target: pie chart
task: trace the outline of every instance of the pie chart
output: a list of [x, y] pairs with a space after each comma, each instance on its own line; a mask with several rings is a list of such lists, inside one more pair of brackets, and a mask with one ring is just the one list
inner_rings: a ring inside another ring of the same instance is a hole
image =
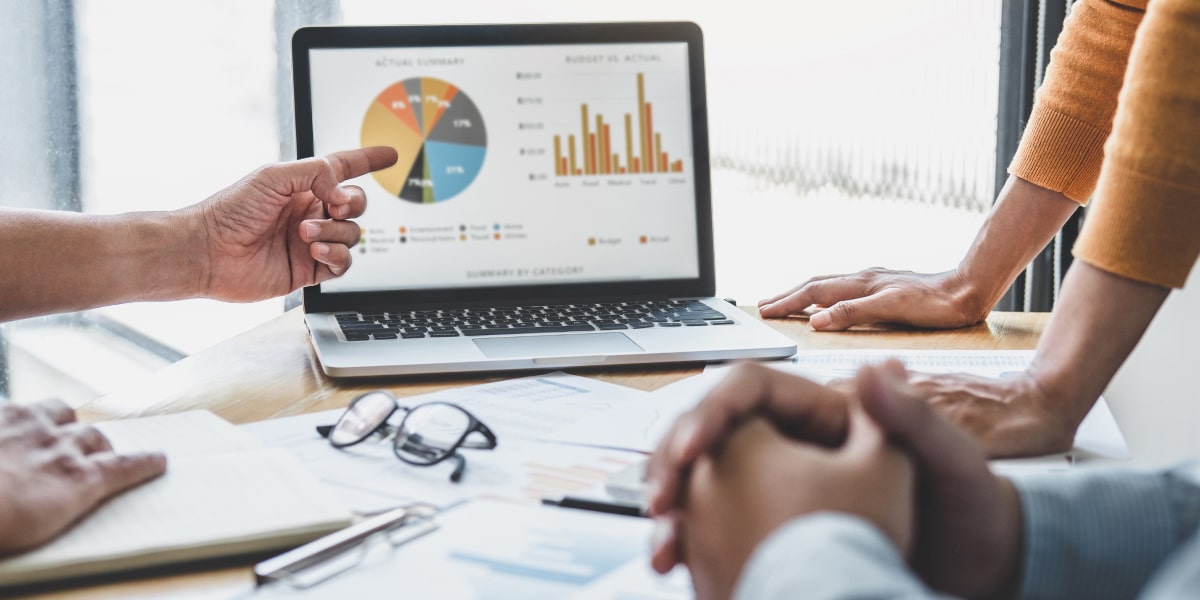
[[451, 83], [433, 77], [414, 77], [394, 83], [376, 96], [368, 108], [363, 120], [361, 138], [363, 147], [381, 145], [396, 148], [399, 157], [396, 165], [372, 174], [377, 183], [390, 194], [408, 202], [429, 204], [447, 201], [462, 193], [476, 178], [482, 166], [486, 152], [486, 131], [481, 114], [470, 98]]

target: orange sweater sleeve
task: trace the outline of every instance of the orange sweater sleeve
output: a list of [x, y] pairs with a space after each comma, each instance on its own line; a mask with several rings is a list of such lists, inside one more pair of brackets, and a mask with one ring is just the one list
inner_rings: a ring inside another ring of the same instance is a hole
[[1099, 186], [1074, 252], [1077, 257], [1101, 269], [1136, 280], [1169, 287], [1182, 287], [1200, 252], [1200, 2], [1193, 0], [1152, 0], [1137, 35], [1120, 95], [1112, 136], [1107, 141]]
[[1086, 202], [1094, 190], [1103, 159], [1103, 146], [1111, 130], [1118, 97], [1134, 37], [1144, 13], [1145, 1], [1131, 0], [1117, 4], [1108, 0], [1081, 0], [1075, 4], [1051, 53], [1051, 61], [1036, 96], [1036, 102], [1009, 170], [1011, 174], [1050, 190], [1059, 192], [1080, 203]]

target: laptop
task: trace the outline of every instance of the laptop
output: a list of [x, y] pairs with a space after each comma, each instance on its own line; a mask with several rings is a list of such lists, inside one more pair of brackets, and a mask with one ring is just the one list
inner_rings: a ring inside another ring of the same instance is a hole
[[292, 36], [298, 155], [307, 157], [360, 146], [389, 145], [400, 154], [396, 166], [354, 180], [368, 197], [360, 242], [353, 250], [353, 265], [344, 276], [304, 290], [303, 305], [309, 333], [324, 373], [334, 377], [374, 376], [776, 358], [794, 354], [795, 342], [715, 296], [705, 89], [701, 30], [692, 23], [604, 23], [302, 28]]

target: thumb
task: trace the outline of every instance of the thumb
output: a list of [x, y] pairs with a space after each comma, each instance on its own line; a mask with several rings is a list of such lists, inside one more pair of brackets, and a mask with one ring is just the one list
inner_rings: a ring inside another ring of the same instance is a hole
[[863, 409], [896, 442], [906, 447], [923, 472], [931, 477], [956, 476], [976, 472], [980, 464], [986, 464], [986, 459], [980, 449], [969, 437], [936, 414], [921, 391], [907, 383], [905, 370], [897, 361], [891, 360], [881, 365], [864, 367], [858, 372], [857, 383]]
[[848, 430], [846, 440], [842, 447], [841, 451], [851, 454], [869, 454], [877, 451], [887, 443], [887, 433], [865, 412], [861, 406], [854, 406], [850, 408], [848, 419]]

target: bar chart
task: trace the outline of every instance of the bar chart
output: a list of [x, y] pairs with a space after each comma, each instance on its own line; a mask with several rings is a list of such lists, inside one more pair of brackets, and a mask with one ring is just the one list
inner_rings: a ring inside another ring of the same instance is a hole
[[[683, 171], [683, 159], [672, 160], [665, 148], [662, 134], [654, 128], [653, 104], [646, 99], [646, 84], [644, 72], [636, 75], [637, 104], [633, 113], [627, 112], [615, 123], [599, 113], [591, 114], [587, 103], [580, 104], [580, 129], [578, 134], [554, 135], [554, 172], [556, 176], [587, 176], [654, 173], [679, 173]], [[619, 144], [614, 144], [613, 127], [624, 127], [624, 152]]]

